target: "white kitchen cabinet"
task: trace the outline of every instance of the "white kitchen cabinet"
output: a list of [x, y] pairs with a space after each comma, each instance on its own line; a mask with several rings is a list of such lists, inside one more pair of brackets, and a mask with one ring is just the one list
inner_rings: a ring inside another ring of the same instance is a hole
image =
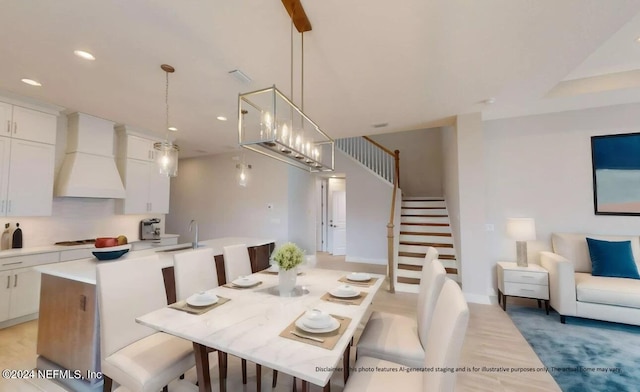
[[0, 281], [2, 284], [0, 292], [0, 322], [24, 316], [38, 312], [39, 306], [40, 284], [40, 273], [31, 267], [0, 272]]
[[155, 156], [156, 152], [153, 145], [156, 141], [132, 135], [127, 135], [127, 158], [129, 158], [147, 161], [151, 161], [155, 160]]
[[11, 281], [12, 271], [0, 271], [0, 322], [9, 319], [10, 306], [11, 290]]
[[55, 115], [1, 102], [0, 103], [0, 135], [7, 136], [18, 139], [34, 141], [49, 144], [55, 144], [56, 138], [56, 124], [57, 120]]
[[56, 123], [56, 116], [54, 115], [6, 103], [0, 101], [0, 216], [50, 216], [52, 211], [53, 188], [55, 157]]
[[165, 214], [169, 212], [170, 178], [160, 175], [154, 158], [155, 154], [153, 147], [156, 140], [144, 137], [139, 134], [134, 134], [125, 126], [116, 127], [118, 134], [118, 168], [125, 186], [126, 198], [117, 201], [120, 213], [129, 214], [145, 214], [150, 213]]
[[16, 323], [11, 321], [3, 322], [34, 314], [39, 311], [41, 273], [35, 270], [34, 267], [40, 265], [58, 262], [60, 257], [59, 252], [49, 252], [47, 253], [42, 253], [3, 258], [0, 258], [0, 324], [5, 327]]
[[24, 269], [14, 270], [13, 281], [13, 285], [11, 295], [9, 317], [11, 319], [38, 312], [39, 307], [40, 285], [40, 273], [32, 268], [22, 268]]
[[31, 141], [0, 137], [0, 216], [50, 216], [52, 211], [53, 186], [55, 158], [55, 146]]
[[125, 171], [125, 184], [126, 198], [121, 201], [123, 213], [127, 214], [148, 213], [160, 213], [164, 214], [168, 213], [169, 207], [169, 193], [170, 185], [168, 177], [160, 175], [154, 162], [131, 159], [127, 159]]

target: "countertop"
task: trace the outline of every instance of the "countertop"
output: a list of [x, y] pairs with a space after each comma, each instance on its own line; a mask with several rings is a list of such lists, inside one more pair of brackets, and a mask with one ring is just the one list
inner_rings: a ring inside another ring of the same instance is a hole
[[[0, 259], [4, 258], [21, 256], [35, 254], [55, 252], [68, 250], [83, 249], [94, 248], [94, 244], [83, 244], [81, 245], [73, 245], [69, 246], [57, 245], [48, 245], [15, 249], [1, 250], [0, 253]], [[178, 237], [178, 234], [163, 234], [160, 238], [171, 238]], [[143, 240], [137, 240], [135, 241], [130, 241], [130, 243], [143, 242]], [[144, 242], [151, 241], [153, 240], [144, 240]]]
[[[125, 262], [134, 261], [140, 258], [156, 254], [164, 261], [167, 267], [173, 265], [173, 255], [175, 252], [157, 252], [175, 249], [177, 252], [182, 251], [187, 251], [191, 249], [191, 243], [181, 243], [183, 244], [171, 245], [136, 251], [131, 251], [119, 259], [112, 261], [99, 261], [95, 258], [91, 258], [41, 265], [33, 268], [42, 273], [65, 278], [91, 284], [96, 284], [96, 265], [99, 263], [118, 262]], [[250, 247], [263, 245], [275, 242], [275, 240], [269, 239], [262, 239], [243, 237], [226, 237], [222, 238], [214, 239], [199, 242], [200, 247], [205, 247], [212, 248], [215, 255], [222, 255], [224, 246], [239, 244], [244, 244]], [[76, 247], [61, 247], [64, 248], [78, 248]]]

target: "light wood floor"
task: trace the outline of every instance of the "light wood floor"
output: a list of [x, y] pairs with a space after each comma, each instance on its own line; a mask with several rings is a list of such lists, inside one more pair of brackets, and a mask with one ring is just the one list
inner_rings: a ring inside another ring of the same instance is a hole
[[[470, 312], [470, 320], [463, 348], [460, 366], [471, 370], [458, 373], [456, 390], [465, 392], [536, 391], [561, 391], [550, 375], [544, 372], [515, 372], [510, 368], [541, 368], [543, 365], [507, 315], [496, 305], [469, 304]], [[37, 320], [0, 330], [0, 366], [4, 369], [31, 369], [35, 367], [36, 355]], [[404, 293], [389, 294], [383, 287], [373, 301], [372, 310], [396, 313], [415, 317], [416, 295]], [[317, 266], [323, 268], [378, 273], [385, 273], [386, 267], [357, 263], [346, 263], [343, 257], [335, 257], [327, 254], [319, 253], [317, 259]], [[47, 379], [28, 382], [0, 380], [0, 391], [23, 392], [61, 392], [66, 391]], [[241, 384], [239, 360], [229, 359], [228, 391], [255, 391], [255, 366], [248, 366], [249, 378], [247, 386]], [[264, 371], [263, 389], [275, 392], [291, 392], [292, 378], [282, 374], [278, 377], [278, 386], [271, 390], [270, 372]], [[196, 374], [192, 371], [186, 374], [186, 380], [173, 383], [169, 386], [171, 392], [190, 391], [198, 391], [194, 384]], [[335, 373], [332, 379], [332, 391], [339, 392], [343, 390], [342, 374]], [[217, 378], [217, 367], [212, 368], [212, 379]], [[352, 350], [351, 367], [355, 362], [355, 350]], [[493, 369], [501, 367], [509, 369], [506, 372]], [[356, 342], [359, 335], [359, 331], [356, 335]], [[313, 391], [321, 390], [313, 387]]]

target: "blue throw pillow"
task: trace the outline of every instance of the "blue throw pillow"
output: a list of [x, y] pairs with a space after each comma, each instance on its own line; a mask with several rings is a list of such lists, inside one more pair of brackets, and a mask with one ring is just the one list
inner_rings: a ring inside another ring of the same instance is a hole
[[631, 247], [631, 241], [606, 241], [586, 238], [592, 264], [592, 276], [599, 276], [640, 279], [640, 275], [636, 266]]

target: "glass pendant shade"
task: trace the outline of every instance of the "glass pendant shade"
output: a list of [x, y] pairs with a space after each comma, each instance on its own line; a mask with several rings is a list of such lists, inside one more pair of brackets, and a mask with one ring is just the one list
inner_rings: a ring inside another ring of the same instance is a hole
[[274, 86], [264, 89], [239, 95], [239, 111], [238, 116], [239, 144], [243, 147], [271, 157], [308, 171], [315, 172], [334, 171], [334, 141], [328, 136], [294, 104]]
[[178, 146], [166, 140], [164, 141], [154, 143], [154, 149], [157, 151], [156, 156], [156, 160], [157, 166], [161, 175], [165, 175], [169, 177], [173, 177], [177, 176], [178, 166], [178, 154], [179, 150]]

